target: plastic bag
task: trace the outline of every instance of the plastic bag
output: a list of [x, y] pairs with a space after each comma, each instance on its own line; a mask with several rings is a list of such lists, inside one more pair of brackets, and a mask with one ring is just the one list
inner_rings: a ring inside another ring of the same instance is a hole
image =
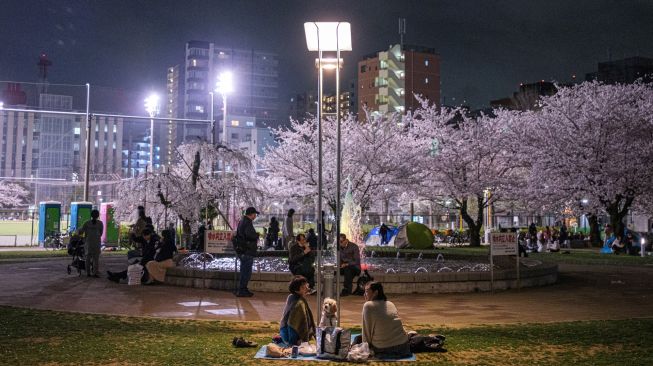
[[304, 342], [300, 344], [299, 349], [299, 354], [303, 356], [315, 356], [317, 352], [317, 350], [316, 345], [309, 344], [308, 342]]
[[367, 342], [363, 342], [363, 343], [352, 345], [348, 354], [347, 355], [347, 360], [351, 362], [366, 362], [370, 356], [369, 346]]

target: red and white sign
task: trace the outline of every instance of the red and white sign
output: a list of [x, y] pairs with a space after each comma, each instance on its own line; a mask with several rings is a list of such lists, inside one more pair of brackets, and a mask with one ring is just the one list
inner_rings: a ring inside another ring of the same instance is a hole
[[206, 230], [205, 235], [205, 252], [210, 253], [220, 253], [233, 252], [232, 241], [233, 232], [229, 231]]
[[507, 255], [518, 255], [517, 238], [517, 233], [494, 233], [490, 233], [491, 256]]

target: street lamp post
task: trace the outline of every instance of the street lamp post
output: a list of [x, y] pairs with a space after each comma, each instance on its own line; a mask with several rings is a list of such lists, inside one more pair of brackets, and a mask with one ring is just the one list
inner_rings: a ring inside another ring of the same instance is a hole
[[[336, 110], [337, 132], [336, 173], [336, 208], [335, 212], [336, 236], [335, 244], [336, 250], [336, 272], [340, 267], [340, 258], [337, 254], [338, 242], [338, 236], [340, 232], [340, 220], [341, 152], [341, 138], [339, 104], [339, 78], [341, 58], [340, 51], [352, 51], [350, 22], [305, 22], [304, 26], [308, 50], [318, 52], [318, 128], [318, 222], [323, 223], [322, 201], [323, 197], [322, 174], [322, 147], [323, 85], [323, 69], [324, 61], [323, 52], [336, 52], [336, 62], [335, 66], [336, 76]], [[317, 300], [318, 307], [321, 307], [321, 283], [323, 235], [318, 233]], [[340, 276], [336, 276], [337, 280], [337, 287], [336, 292], [338, 305], [340, 300], [339, 292]], [[340, 306], [338, 306], [338, 320], [340, 317]]]
[[223, 132], [222, 140], [223, 144], [227, 144], [227, 95], [233, 92], [233, 76], [231, 72], [226, 71], [220, 74], [216, 87], [216, 91], [222, 95], [223, 101], [223, 119], [222, 134]]
[[145, 108], [148, 113], [150, 117], [150, 149], [149, 170], [152, 171], [154, 170], [154, 119], [159, 113], [160, 108], [159, 103], [159, 95], [153, 94], [145, 99]]

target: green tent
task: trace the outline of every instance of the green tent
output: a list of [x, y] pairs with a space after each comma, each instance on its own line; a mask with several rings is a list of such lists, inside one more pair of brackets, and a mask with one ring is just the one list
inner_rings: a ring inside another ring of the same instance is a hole
[[430, 229], [425, 225], [415, 222], [408, 222], [408, 223], [400, 226], [398, 234], [395, 236], [390, 244], [398, 248], [423, 249], [433, 248], [434, 236]]

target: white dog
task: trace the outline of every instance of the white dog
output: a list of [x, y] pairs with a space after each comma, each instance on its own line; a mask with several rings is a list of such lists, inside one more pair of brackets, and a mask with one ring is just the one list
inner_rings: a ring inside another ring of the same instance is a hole
[[335, 299], [329, 298], [325, 298], [323, 304], [321, 319], [319, 325], [320, 328], [328, 327], [330, 326], [335, 327], [337, 323], [337, 304]]

